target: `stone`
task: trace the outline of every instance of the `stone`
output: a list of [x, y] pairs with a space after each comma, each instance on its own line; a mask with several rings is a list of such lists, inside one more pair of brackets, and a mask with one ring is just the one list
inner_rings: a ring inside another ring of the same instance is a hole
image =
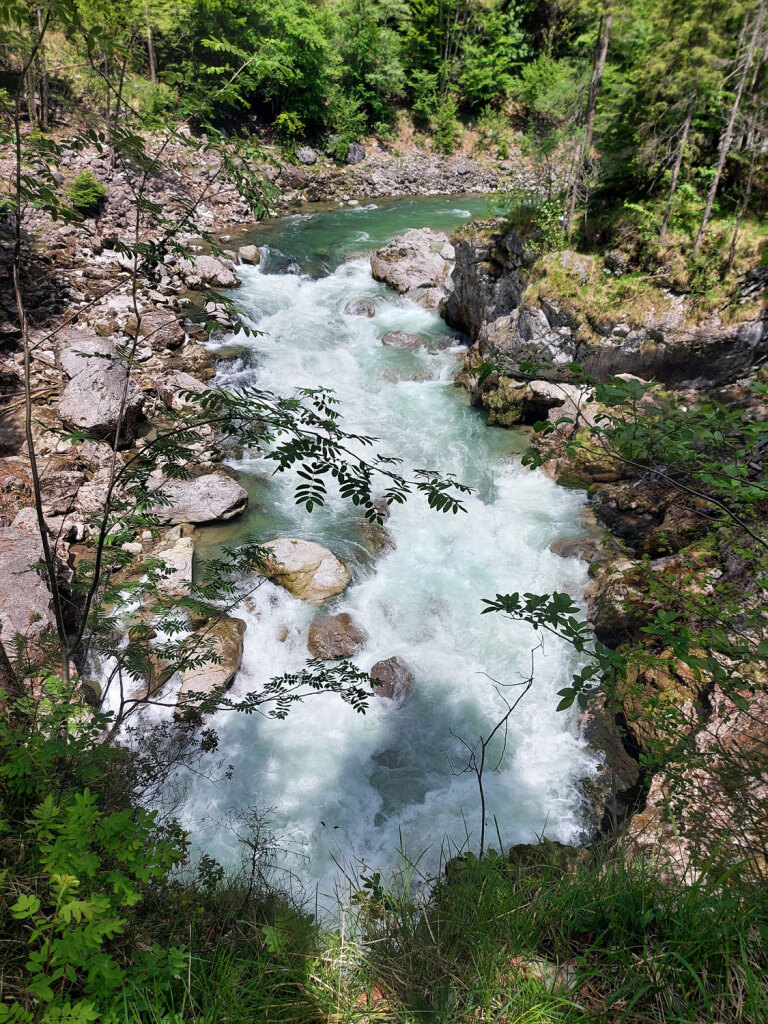
[[119, 441], [121, 445], [130, 443], [134, 436], [136, 424], [143, 410], [144, 398], [142, 391], [129, 374], [127, 368], [117, 355], [114, 344], [104, 338], [83, 336], [82, 340], [72, 337], [82, 332], [67, 331], [65, 338], [59, 339], [57, 360], [65, 379], [69, 378], [61, 390], [58, 408], [60, 418], [67, 428], [83, 431], [112, 443], [122, 411], [122, 419]]
[[354, 142], [349, 145], [345, 161], [347, 165], [356, 165], [366, 158], [366, 148], [359, 143]]
[[36, 647], [47, 634], [56, 629], [50, 590], [40, 574], [30, 566], [43, 559], [43, 550], [39, 536], [26, 530], [3, 526], [0, 530], [0, 580], [4, 581], [0, 589], [0, 639], [9, 655], [14, 649], [14, 640], [17, 635], [22, 636], [32, 647]]
[[368, 299], [355, 299], [349, 301], [344, 308], [344, 313], [348, 315], [360, 316], [370, 318], [374, 318], [376, 310], [374, 303]]
[[246, 490], [229, 476], [222, 472], [209, 473], [187, 480], [164, 478], [159, 470], [149, 476], [148, 489], [150, 493], [161, 493], [171, 504], [156, 504], [151, 511], [163, 523], [172, 524], [191, 523], [200, 524], [232, 519], [240, 515], [248, 505], [248, 495]]
[[308, 146], [299, 148], [296, 152], [296, 160], [303, 165], [314, 165], [318, 159], [318, 153], [312, 148]]
[[269, 578], [289, 591], [294, 597], [314, 603], [320, 603], [342, 592], [351, 580], [351, 574], [347, 566], [330, 551], [318, 544], [296, 538], [287, 537], [274, 539], [263, 546], [272, 553], [272, 558], [263, 571]]
[[184, 396], [185, 392], [201, 393], [207, 390], [206, 386], [196, 378], [181, 370], [169, 370], [157, 376], [155, 383], [155, 388], [160, 398], [166, 406], [176, 412], [181, 412], [193, 406], [194, 402]]
[[194, 290], [198, 290], [206, 288], [234, 288], [241, 284], [240, 280], [232, 267], [223, 261], [209, 255], [200, 255], [190, 259], [182, 259], [179, 263], [179, 273], [187, 288]]
[[382, 338], [382, 344], [386, 346], [404, 350], [415, 350], [426, 347], [423, 339], [418, 336], [402, 331], [392, 331], [385, 334]]
[[438, 252], [447, 242], [447, 235], [426, 229], [413, 229], [397, 237], [371, 256], [371, 269], [374, 279], [384, 282], [402, 295], [423, 288], [433, 288], [443, 285], [449, 273], [449, 264]]
[[401, 700], [410, 692], [414, 681], [411, 670], [403, 660], [395, 656], [378, 662], [370, 669], [371, 687], [376, 695], [386, 699]]
[[194, 552], [194, 547], [192, 539], [188, 537], [182, 537], [161, 544], [151, 552], [152, 557], [163, 562], [171, 574], [158, 581], [158, 590], [162, 593], [172, 597], [180, 597], [188, 595], [192, 580]]
[[202, 644], [208, 645], [216, 660], [209, 660], [198, 666], [183, 670], [181, 674], [182, 682], [178, 692], [175, 714], [179, 715], [183, 710], [195, 708], [199, 703], [190, 695], [198, 693], [210, 696], [218, 692], [224, 692], [231, 684], [241, 664], [246, 624], [242, 619], [231, 617], [224, 617], [197, 631]]
[[308, 648], [313, 657], [326, 660], [348, 658], [352, 657], [364, 648], [368, 637], [364, 630], [357, 626], [347, 612], [318, 618], [310, 626], [308, 638]]
[[240, 261], [245, 264], [255, 265], [259, 265], [261, 261], [261, 251], [259, 247], [255, 245], [246, 245], [238, 247], [237, 254]]
[[183, 345], [185, 338], [185, 332], [176, 316], [169, 311], [153, 308], [141, 311], [139, 332], [141, 337], [146, 339], [153, 350], [176, 349]]

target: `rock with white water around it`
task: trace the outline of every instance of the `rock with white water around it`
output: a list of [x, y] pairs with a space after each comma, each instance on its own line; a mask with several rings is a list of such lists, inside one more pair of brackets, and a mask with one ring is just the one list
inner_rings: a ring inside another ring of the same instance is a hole
[[151, 493], [161, 494], [170, 504], [156, 504], [151, 511], [162, 523], [173, 524], [189, 523], [200, 524], [235, 518], [244, 511], [248, 503], [248, 494], [237, 482], [223, 472], [208, 473], [188, 480], [164, 478], [158, 470], [149, 475], [148, 488]]
[[265, 568], [265, 575], [290, 592], [294, 597], [314, 603], [320, 603], [342, 592], [351, 580], [351, 574], [347, 566], [330, 551], [318, 544], [296, 538], [278, 538], [263, 545], [270, 551], [272, 556], [269, 563]]
[[318, 159], [318, 153], [312, 148], [307, 146], [299, 148], [296, 152], [296, 160], [303, 165], [312, 165], [316, 163]]
[[419, 336], [402, 331], [392, 331], [385, 334], [382, 338], [382, 344], [389, 347], [405, 350], [416, 350], [425, 347], [425, 341]]
[[181, 672], [182, 683], [178, 692], [176, 714], [178, 715], [187, 709], [194, 710], [201, 702], [191, 695], [198, 693], [207, 696], [225, 691], [232, 683], [241, 663], [246, 624], [242, 619], [226, 617], [196, 632], [201, 637], [201, 648], [212, 655], [211, 659], [196, 667], [187, 669]]
[[349, 301], [344, 308], [344, 314], [359, 316], [370, 318], [374, 317], [376, 311], [374, 303], [368, 299], [355, 299]]
[[370, 670], [371, 686], [376, 695], [387, 699], [402, 700], [410, 691], [414, 681], [412, 673], [407, 664], [398, 657], [392, 657], [376, 663]]
[[199, 394], [207, 390], [206, 386], [196, 378], [181, 370], [170, 370], [158, 375], [155, 381], [155, 387], [159, 397], [167, 407], [176, 412], [180, 412], [194, 405], [194, 401], [185, 394], [191, 392]]
[[[59, 344], [57, 359], [65, 382], [59, 397], [59, 416], [65, 426], [74, 430], [79, 430], [113, 443], [117, 426], [122, 417], [119, 444], [129, 443], [133, 438], [136, 424], [143, 409], [144, 397], [138, 385], [129, 375], [127, 368], [117, 355], [114, 344], [105, 339], [70, 330], [65, 340], [67, 344]], [[82, 340], [76, 338], [75, 334], [83, 334]]]
[[179, 274], [187, 287], [193, 290], [208, 288], [233, 288], [241, 284], [240, 280], [232, 267], [223, 261], [209, 255], [200, 255], [190, 259], [182, 259], [179, 263]]
[[52, 607], [52, 597], [47, 585], [32, 566], [43, 558], [42, 544], [37, 534], [12, 527], [0, 528], [0, 589], [0, 638], [8, 653], [13, 650], [14, 638], [19, 635], [25, 638], [33, 647], [39, 644], [44, 636], [55, 629], [55, 619]]
[[188, 595], [192, 580], [194, 552], [193, 540], [189, 537], [178, 537], [180, 538], [162, 543], [151, 552], [152, 557], [163, 562], [170, 574], [158, 581], [158, 590], [162, 593], [172, 597], [182, 597]]
[[261, 261], [261, 251], [259, 247], [255, 245], [245, 245], [238, 248], [237, 253], [240, 261], [245, 264], [255, 265], [259, 265]]
[[328, 660], [352, 657], [363, 649], [368, 638], [364, 630], [357, 626], [347, 612], [335, 615], [318, 618], [310, 626], [308, 638], [308, 648], [313, 657]]
[[388, 284], [400, 294], [411, 293], [416, 295], [419, 289], [428, 289], [443, 286], [448, 275], [450, 265], [439, 252], [448, 241], [447, 236], [425, 228], [410, 230], [394, 239], [371, 256], [371, 269], [373, 277]]

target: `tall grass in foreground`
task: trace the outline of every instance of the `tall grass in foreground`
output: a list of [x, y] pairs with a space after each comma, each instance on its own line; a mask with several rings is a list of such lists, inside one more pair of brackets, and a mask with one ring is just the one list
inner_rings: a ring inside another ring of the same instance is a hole
[[577, 851], [546, 842], [517, 850], [509, 860], [492, 852], [482, 858], [466, 855], [451, 862], [429, 890], [406, 883], [386, 885], [378, 874], [362, 877], [349, 905], [340, 909], [342, 925], [321, 931], [311, 916], [279, 903], [257, 913], [233, 899], [233, 882], [222, 882], [223, 890], [209, 895], [211, 913], [230, 907], [230, 918], [206, 933], [207, 909], [198, 913], [199, 925], [190, 932], [192, 952], [178, 1007], [156, 1017], [152, 1024], [283, 1021], [358, 1024], [369, 1022], [457, 1024], [574, 1024], [593, 1021], [683, 1024], [764, 1024], [768, 1019], [768, 891], [735, 868], [703, 873], [692, 886], [662, 881], [654, 867], [609, 850]]

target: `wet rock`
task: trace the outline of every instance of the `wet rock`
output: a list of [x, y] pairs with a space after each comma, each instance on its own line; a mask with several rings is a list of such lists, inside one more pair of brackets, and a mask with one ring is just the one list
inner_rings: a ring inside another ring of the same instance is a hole
[[420, 336], [401, 331], [392, 331], [385, 334], [382, 338], [382, 344], [389, 347], [405, 350], [415, 350], [425, 348], [425, 342]]
[[255, 245], [245, 245], [238, 248], [237, 253], [239, 258], [242, 263], [253, 265], [259, 265], [261, 261], [261, 251], [259, 247]]
[[308, 638], [308, 648], [313, 657], [323, 659], [339, 659], [352, 657], [364, 648], [368, 638], [364, 630], [357, 626], [347, 612], [318, 618], [310, 626]]
[[216, 472], [202, 475], [189, 480], [164, 478], [158, 470], [151, 474], [148, 483], [149, 493], [160, 493], [170, 504], [156, 504], [152, 510], [161, 523], [175, 524], [190, 523], [200, 524], [232, 519], [242, 514], [248, 503], [248, 494], [237, 482], [223, 472]]
[[401, 700], [409, 693], [413, 685], [414, 679], [411, 671], [405, 662], [398, 657], [392, 657], [375, 663], [370, 671], [371, 685], [375, 694], [383, 698]]
[[178, 693], [176, 714], [200, 704], [191, 695], [196, 692], [207, 696], [220, 692], [224, 692], [232, 683], [241, 663], [246, 623], [240, 618], [223, 618], [196, 632], [201, 639], [201, 645], [210, 650], [215, 659], [209, 660], [196, 667], [187, 669], [181, 672], [182, 683]]
[[304, 165], [314, 165], [318, 159], [318, 153], [311, 147], [306, 146], [299, 148], [296, 152], [296, 158], [298, 162]]
[[374, 317], [376, 311], [374, 303], [368, 299], [357, 299], [348, 301], [343, 310], [345, 314], [365, 317], [370, 318]]
[[263, 545], [272, 553], [272, 558], [265, 570], [265, 575], [289, 591], [294, 597], [314, 603], [320, 603], [342, 592], [351, 580], [351, 573], [344, 563], [329, 550], [315, 543], [295, 538], [278, 538]]
[[32, 565], [42, 560], [43, 552], [40, 537], [28, 531], [9, 527], [0, 528], [0, 577], [3, 581], [0, 591], [0, 638], [8, 653], [14, 650], [14, 639], [18, 634], [35, 648], [47, 634], [55, 629], [55, 619], [52, 608], [51, 594], [47, 585]]
[[188, 595], [193, 575], [194, 546], [191, 537], [178, 537], [180, 538], [162, 543], [152, 551], [152, 557], [161, 561], [170, 573], [158, 582], [158, 590], [162, 593], [172, 597], [180, 597]]

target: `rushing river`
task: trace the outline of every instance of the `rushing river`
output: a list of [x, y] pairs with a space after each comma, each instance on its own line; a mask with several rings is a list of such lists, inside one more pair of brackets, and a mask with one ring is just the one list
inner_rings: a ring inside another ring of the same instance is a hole
[[[298, 536], [324, 544], [347, 562], [354, 574], [349, 588], [320, 611], [267, 582], [236, 613], [247, 621], [244, 659], [233, 692], [242, 695], [274, 676], [301, 669], [307, 657], [307, 629], [316, 615], [348, 611], [371, 638], [354, 662], [366, 671], [378, 660], [397, 655], [411, 666], [416, 684], [401, 706], [377, 697], [364, 717], [332, 695], [316, 695], [292, 711], [286, 721], [222, 714], [215, 720], [225, 761], [234, 764], [234, 778], [221, 786], [197, 779], [191, 785], [185, 814], [200, 846], [223, 862], [232, 861], [237, 840], [221, 823], [233, 809], [256, 805], [269, 813], [274, 830], [287, 838], [292, 852], [286, 863], [305, 884], [330, 894], [344, 869], [396, 867], [400, 848], [425, 869], [435, 868], [443, 852], [477, 846], [479, 831], [478, 789], [462, 745], [487, 735], [506, 708], [493, 683], [516, 684], [529, 675], [536, 634], [497, 615], [481, 615], [482, 599], [500, 592], [561, 589], [579, 596], [585, 581], [584, 563], [559, 558], [548, 550], [553, 540], [578, 533], [582, 498], [519, 466], [519, 454], [527, 444], [523, 432], [490, 429], [453, 383], [461, 350], [439, 318], [373, 281], [365, 252], [411, 226], [450, 230], [485, 211], [482, 201], [439, 198], [314, 212], [270, 221], [246, 239], [266, 247], [261, 267], [240, 267], [243, 286], [233, 295], [261, 335], [243, 343], [242, 335], [219, 344], [245, 346], [243, 355], [224, 364], [216, 382], [231, 387], [247, 382], [286, 393], [299, 386], [332, 386], [341, 402], [346, 429], [380, 437], [379, 450], [401, 457], [407, 467], [452, 472], [475, 490], [466, 500], [467, 514], [447, 515], [430, 511], [418, 497], [394, 509], [386, 526], [396, 547], [375, 558], [368, 548], [359, 512], [337, 498], [310, 515], [294, 504], [292, 478], [272, 475], [273, 464], [253, 460], [237, 463], [252, 499], [249, 511], [238, 523], [206, 529], [199, 551], [204, 555], [238, 539]], [[577, 737], [573, 719], [554, 710], [572, 665], [570, 651], [550, 638], [535, 656], [535, 684], [512, 716], [503, 764], [485, 778], [490, 841], [497, 846], [495, 817], [504, 845], [547, 837], [578, 842], [582, 825], [577, 781], [593, 770], [593, 760]], [[383, 333], [398, 329], [427, 336], [431, 351], [400, 351], [381, 345]], [[349, 299], [366, 297], [377, 305], [374, 319], [344, 314]]]

